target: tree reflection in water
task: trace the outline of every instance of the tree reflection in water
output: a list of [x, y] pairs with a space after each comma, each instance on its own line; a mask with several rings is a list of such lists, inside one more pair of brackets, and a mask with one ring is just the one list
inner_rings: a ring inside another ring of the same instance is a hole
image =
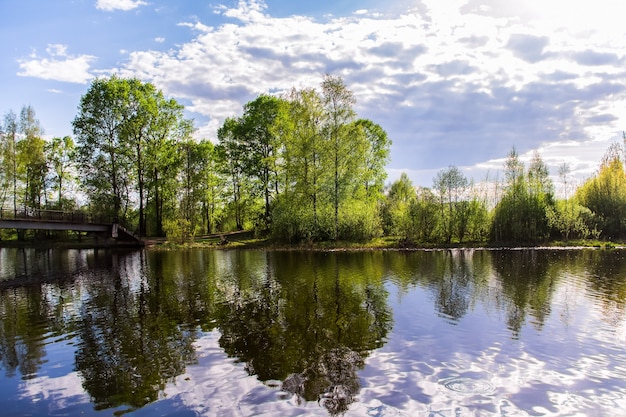
[[82, 375], [84, 388], [91, 396], [97, 410], [126, 405], [136, 409], [157, 399], [166, 382], [183, 373], [186, 365], [195, 361], [195, 352], [192, 345], [197, 336], [194, 330], [185, 330], [165, 309], [171, 302], [163, 303], [156, 288], [149, 288], [144, 277], [139, 277], [139, 290], [132, 290], [132, 277], [140, 275], [143, 267], [143, 259], [138, 263], [133, 263], [133, 258], [114, 259], [111, 273], [89, 281], [89, 293], [93, 295], [82, 307], [78, 334], [81, 340], [76, 355], [76, 367]]
[[382, 263], [372, 259], [368, 262], [358, 262], [350, 253], [330, 257], [321, 253], [299, 254], [267, 254], [266, 268], [262, 273], [251, 271], [238, 271], [232, 281], [224, 283], [233, 287], [228, 292], [233, 295], [225, 300], [218, 322], [222, 335], [220, 344], [228, 354], [246, 363], [246, 369], [263, 381], [282, 380], [282, 390], [295, 395], [297, 401], [318, 401], [333, 415], [348, 409], [360, 387], [357, 371], [363, 367], [365, 358], [370, 350], [381, 346], [391, 326], [391, 313], [386, 303], [387, 293], [383, 286]]
[[[606, 320], [620, 322], [626, 309], [626, 259], [615, 251], [447, 251], [400, 253], [375, 252], [357, 253], [321, 253], [193, 250], [189, 251], [119, 253], [103, 251], [2, 252], [3, 271], [23, 271], [34, 276], [29, 282], [0, 280], [0, 364], [9, 378], [19, 373], [23, 379], [35, 379], [49, 359], [46, 351], [51, 338], [66, 340], [75, 350], [71, 367], [79, 373], [96, 409], [123, 407], [137, 409], [162, 397], [166, 385], [198, 360], [195, 342], [207, 332], [219, 330], [219, 344], [226, 354], [242, 363], [248, 373], [271, 386], [280, 386], [287, 397], [300, 404], [314, 400], [334, 415], [347, 411], [361, 389], [359, 373], [371, 351], [384, 345], [393, 324], [385, 284], [392, 281], [401, 296], [418, 286], [428, 293], [435, 309], [447, 324], [457, 324], [479, 304], [492, 311], [501, 311], [513, 340], [519, 337], [527, 320], [540, 331], [551, 315], [552, 299], [564, 275], [576, 275], [587, 293], [601, 309]], [[43, 282], [37, 281], [37, 274], [27, 268], [41, 270]], [[453, 346], [442, 355], [456, 353]]]

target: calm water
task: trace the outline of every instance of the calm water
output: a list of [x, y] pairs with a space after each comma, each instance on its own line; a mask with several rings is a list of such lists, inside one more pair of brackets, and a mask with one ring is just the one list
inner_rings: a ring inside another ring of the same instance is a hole
[[0, 249], [0, 415], [5, 416], [170, 416], [333, 415], [362, 416], [613, 416], [626, 414], [626, 251], [552, 250], [317, 253], [241, 251], [112, 252], [104, 250], [44, 250]]

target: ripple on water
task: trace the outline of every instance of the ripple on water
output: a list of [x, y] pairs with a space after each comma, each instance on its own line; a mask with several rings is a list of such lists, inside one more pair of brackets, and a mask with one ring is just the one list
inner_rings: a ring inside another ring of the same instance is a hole
[[490, 394], [496, 389], [490, 382], [482, 379], [476, 379], [468, 377], [454, 377], [441, 381], [443, 386], [452, 391], [468, 394]]

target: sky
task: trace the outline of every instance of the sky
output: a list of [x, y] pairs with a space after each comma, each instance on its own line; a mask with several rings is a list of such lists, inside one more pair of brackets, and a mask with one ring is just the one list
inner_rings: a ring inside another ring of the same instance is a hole
[[358, 116], [381, 124], [392, 141], [390, 162], [387, 167], [388, 183], [406, 172], [416, 185], [431, 186], [438, 171], [455, 165], [474, 181], [502, 178], [503, 160], [514, 147], [524, 162], [538, 151], [556, 181], [559, 166], [568, 163], [572, 179], [582, 182], [597, 170], [600, 159], [611, 143], [621, 141], [626, 125], [626, 27], [623, 0], [526, 0], [522, 1], [488, 0], [318, 0], [314, 2], [279, 0], [22, 0], [0, 2], [0, 113], [19, 112], [24, 105], [32, 105], [48, 138], [72, 135], [71, 121], [77, 116], [79, 101], [95, 78], [109, 76], [136, 77], [153, 85], [185, 106], [187, 117], [195, 119], [196, 137], [217, 141], [216, 132], [226, 117], [240, 116], [244, 104], [263, 93], [280, 95], [292, 88], [319, 87], [325, 73], [341, 77], [354, 94]]

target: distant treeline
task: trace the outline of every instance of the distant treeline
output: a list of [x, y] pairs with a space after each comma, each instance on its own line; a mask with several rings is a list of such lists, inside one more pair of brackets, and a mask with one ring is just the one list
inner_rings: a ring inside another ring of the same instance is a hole
[[280, 97], [263, 94], [244, 105], [242, 115], [226, 119], [217, 132], [217, 143], [194, 139], [194, 121], [183, 118], [183, 105], [166, 97], [150, 83], [117, 77], [95, 79], [81, 99], [77, 116], [72, 122], [74, 136], [43, 140], [43, 131], [32, 107], [23, 107], [19, 115], [11, 111], [5, 115], [0, 136], [0, 205], [3, 211], [27, 208], [79, 210], [115, 217], [143, 236], [164, 236], [184, 242], [196, 235], [247, 229], [287, 242], [338, 240], [363, 241], [382, 236], [395, 236], [410, 244], [442, 244], [474, 242], [534, 243], [554, 239], [595, 238], [622, 238], [625, 234], [626, 208], [626, 179], [623, 147], [617, 143], [609, 148], [596, 174], [574, 190], [569, 181], [569, 167], [564, 163], [558, 171], [565, 197], [557, 200], [547, 167], [537, 153], [525, 168], [514, 147], [506, 158], [503, 181], [475, 184], [454, 165], [440, 171], [434, 179], [432, 188], [415, 188], [406, 174], [385, 187], [391, 141], [381, 126], [356, 114], [354, 96], [340, 77], [325, 75], [319, 89], [294, 89]]

